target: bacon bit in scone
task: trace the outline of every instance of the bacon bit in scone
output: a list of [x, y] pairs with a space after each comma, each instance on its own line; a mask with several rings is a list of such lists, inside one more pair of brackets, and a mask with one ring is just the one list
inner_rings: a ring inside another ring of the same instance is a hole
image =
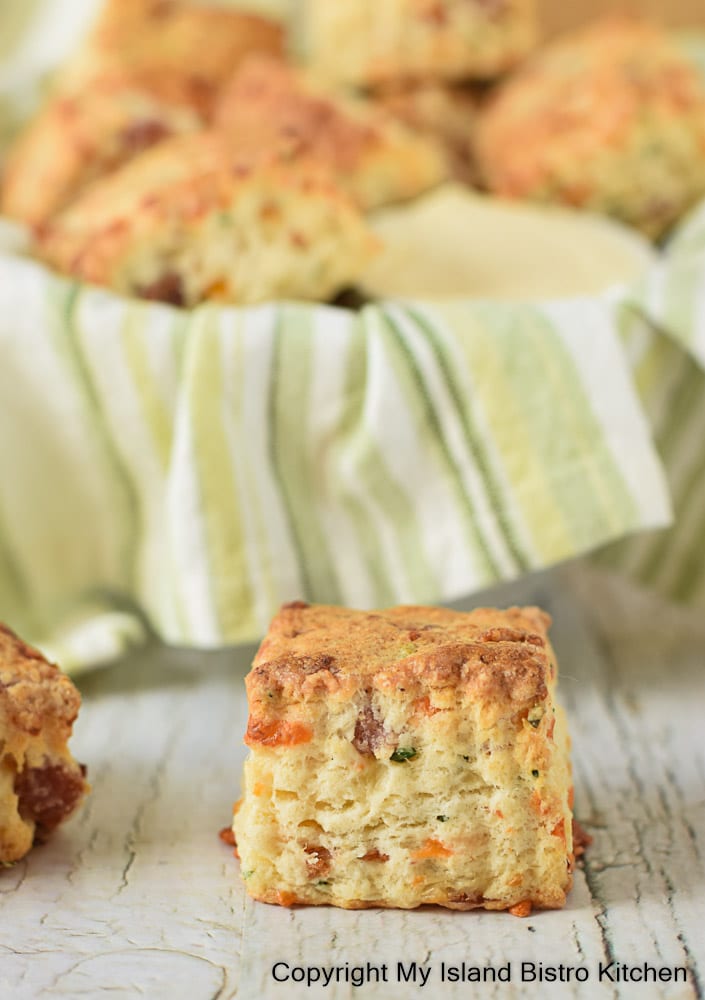
[[22, 817], [35, 823], [37, 836], [40, 840], [56, 828], [73, 810], [86, 789], [85, 783], [80, 769], [70, 769], [62, 763], [58, 764], [47, 763], [40, 767], [27, 767], [15, 777], [14, 790], [18, 798], [18, 808]]
[[163, 122], [155, 119], [144, 119], [131, 123], [121, 134], [121, 144], [130, 152], [136, 154], [169, 137], [172, 133], [168, 126]]
[[528, 899], [520, 902], [509, 908], [509, 913], [516, 917], [524, 918], [529, 916], [532, 911], [532, 901]]
[[311, 741], [313, 734], [312, 728], [303, 723], [280, 720], [265, 721], [261, 719], [250, 717], [245, 738], [246, 745], [251, 746], [258, 745], [272, 747], [301, 745]]
[[227, 845], [231, 847], [236, 847], [236, 841], [234, 833], [231, 827], [225, 827], [219, 831], [219, 838]]
[[329, 873], [331, 865], [331, 852], [327, 849], [319, 845], [306, 845], [303, 850], [308, 856], [306, 862], [308, 875], [308, 879], [319, 878]]
[[372, 849], [357, 860], [372, 862], [385, 862], [389, 861], [389, 855], [381, 852], [377, 849]]
[[360, 711], [356, 723], [352, 743], [360, 754], [373, 757], [378, 749], [387, 741], [388, 737], [383, 722], [376, 718], [372, 706], [368, 704]]
[[178, 307], [183, 307], [185, 303], [185, 294], [181, 276], [175, 272], [167, 272], [160, 278], [148, 285], [136, 289], [137, 294], [144, 299], [163, 302]]
[[433, 838], [428, 838], [420, 849], [411, 852], [411, 856], [412, 860], [419, 860], [445, 858], [451, 857], [454, 852], [440, 841]]

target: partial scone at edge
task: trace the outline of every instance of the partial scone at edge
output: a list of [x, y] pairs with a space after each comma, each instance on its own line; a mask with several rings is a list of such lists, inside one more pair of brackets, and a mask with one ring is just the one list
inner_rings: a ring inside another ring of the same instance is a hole
[[524, 915], [532, 906], [554, 908], [564, 906], [572, 872], [571, 775], [565, 719], [555, 701], [555, 661], [547, 637], [548, 617], [537, 609], [479, 610], [468, 614], [435, 608], [404, 607], [370, 613], [296, 604], [282, 608], [262, 645], [247, 680], [250, 714], [246, 740], [252, 751], [245, 765], [243, 799], [233, 825], [247, 891], [256, 899], [277, 904], [330, 904], [347, 908], [441, 906], [456, 909], [508, 909]]
[[518, 62], [531, 50], [537, 39], [537, 14], [535, 0], [504, 0], [498, 3], [481, 0], [383, 0], [304, 0], [305, 32], [310, 59], [317, 72], [327, 79], [354, 86], [375, 87], [401, 80], [488, 80], [500, 75]]
[[233, 148], [229, 138], [213, 130], [170, 139], [143, 154], [112, 175], [94, 184], [40, 234], [36, 248], [39, 256], [65, 274], [130, 295], [191, 307], [205, 301], [246, 305], [276, 299], [327, 299], [358, 276], [378, 246], [355, 206], [346, 198], [320, 163], [285, 145], [245, 156]]
[[71, 681], [37, 651], [28, 646], [0, 623], [0, 864], [20, 860], [30, 849], [34, 841], [44, 839], [75, 810], [88, 787], [85, 781], [85, 769], [73, 759], [67, 744], [80, 704], [80, 696]]

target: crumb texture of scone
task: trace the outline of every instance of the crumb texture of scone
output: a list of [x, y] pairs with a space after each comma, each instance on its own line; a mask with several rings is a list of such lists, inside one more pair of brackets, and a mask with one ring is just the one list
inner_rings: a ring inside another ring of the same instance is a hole
[[705, 88], [696, 69], [663, 29], [645, 20], [616, 15], [556, 41], [540, 51], [501, 87], [480, 117], [478, 128], [478, 153], [484, 179], [492, 192], [510, 197], [560, 203], [612, 215], [654, 237], [660, 237], [705, 191]]
[[253, 13], [211, 4], [201, 6], [181, 0], [107, 0], [87, 38], [59, 75], [57, 86], [62, 93], [71, 92], [86, 93], [94, 79], [121, 72], [149, 74], [158, 89], [160, 75], [180, 74], [189, 81], [194, 95], [200, 92], [202, 107], [206, 110], [214, 95], [247, 56], [254, 52], [264, 52], [274, 55], [283, 54], [284, 32], [281, 24]]
[[202, 128], [202, 117], [193, 105], [189, 87], [178, 74], [169, 81], [161, 75], [161, 97], [154, 93], [150, 82], [138, 76], [109, 77], [94, 81], [84, 94], [59, 94], [52, 96], [14, 144], [5, 163], [0, 208], [3, 214], [32, 226], [41, 226], [71, 201], [91, 182], [121, 166], [144, 150], [172, 136]]
[[305, 0], [304, 7], [306, 45], [311, 62], [322, 76], [341, 83], [363, 86], [376, 86], [400, 79], [432, 79], [441, 80], [490, 79], [512, 67], [532, 49], [537, 39], [537, 20], [534, 0], [379, 0]]
[[29, 851], [35, 841], [44, 839], [75, 810], [86, 791], [85, 769], [74, 760], [67, 744], [80, 706], [80, 696], [71, 681], [37, 651], [28, 646], [6, 627], [0, 624], [0, 863], [11, 863], [20, 859]]
[[327, 93], [291, 66], [270, 57], [258, 56], [250, 59], [225, 89], [216, 105], [214, 124], [232, 134], [233, 141], [241, 145], [267, 146], [283, 137], [297, 142], [304, 149], [329, 167], [340, 185], [364, 211], [412, 198], [441, 183], [449, 174], [448, 164], [441, 145], [432, 138], [416, 134], [383, 108], [368, 101]]
[[525, 914], [533, 907], [563, 907], [571, 882], [573, 855], [571, 815], [572, 785], [566, 720], [555, 698], [556, 664], [547, 636], [549, 617], [537, 608], [481, 609], [468, 613], [425, 607], [400, 607], [378, 612], [361, 612], [296, 602], [281, 609], [260, 649], [247, 680], [250, 715], [245, 741], [251, 750], [245, 765], [243, 793], [233, 825], [245, 886], [254, 899], [282, 905], [328, 904], [346, 908], [385, 907], [412, 908], [431, 903], [454, 909], [487, 908]]
[[116, 172], [94, 183], [40, 233], [36, 245], [37, 254], [58, 270], [86, 282], [106, 286], [118, 292], [190, 307], [207, 300], [222, 303], [251, 304], [273, 299], [326, 299], [356, 279], [378, 247], [356, 206], [342, 193], [325, 167], [288, 145], [249, 155], [237, 152], [223, 132], [205, 131], [168, 140], [142, 154]]

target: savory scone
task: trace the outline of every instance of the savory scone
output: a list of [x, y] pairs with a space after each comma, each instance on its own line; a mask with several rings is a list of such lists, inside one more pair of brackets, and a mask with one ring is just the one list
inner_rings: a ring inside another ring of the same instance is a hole
[[44, 107], [15, 142], [6, 160], [0, 197], [0, 212], [29, 225], [41, 225], [76, 197], [87, 184], [122, 165], [144, 150], [171, 136], [197, 130], [203, 126], [202, 117], [193, 103], [188, 82], [180, 74], [160, 74], [159, 85], [164, 96], [157, 96], [151, 81], [135, 75], [96, 79], [83, 94], [57, 94], [49, 98]]
[[330, 80], [358, 86], [376, 86], [402, 79], [464, 80], [494, 78], [520, 61], [534, 46], [537, 35], [535, 0], [383, 0], [304, 0], [305, 42], [309, 57], [319, 73]]
[[67, 745], [80, 704], [80, 696], [71, 681], [37, 651], [28, 646], [4, 626], [0, 625], [0, 864], [18, 861], [29, 851], [35, 841], [44, 839], [75, 810], [86, 791], [85, 769], [73, 759]]
[[250, 712], [245, 743], [252, 749], [245, 765], [243, 796], [233, 826], [247, 891], [256, 899], [281, 905], [330, 904], [347, 908], [441, 906], [457, 909], [506, 909], [525, 916], [533, 907], [561, 908], [570, 887], [573, 856], [571, 816], [571, 775], [565, 719], [555, 700], [556, 664], [547, 636], [549, 617], [536, 608], [459, 612], [429, 607], [401, 607], [369, 613], [297, 602], [284, 607], [272, 624], [246, 680]]
[[326, 93], [293, 67], [270, 57], [258, 56], [250, 59], [225, 89], [216, 105], [214, 125], [226, 130], [242, 148], [265, 146], [282, 137], [295, 141], [305, 150], [328, 166], [343, 189], [366, 211], [414, 197], [443, 181], [448, 175], [448, 165], [441, 146], [432, 140], [416, 135], [383, 109], [368, 101]]
[[283, 298], [325, 300], [356, 278], [378, 247], [357, 208], [347, 199], [321, 165], [300, 152], [284, 147], [246, 156], [235, 152], [223, 132], [203, 132], [171, 139], [146, 152], [116, 172], [96, 182], [40, 232], [35, 246], [39, 256], [63, 273], [126, 294], [189, 307], [206, 300], [223, 303], [248, 304]]
[[478, 153], [484, 178], [492, 191], [504, 196], [562, 203], [615, 216], [655, 238], [664, 233], [705, 191], [705, 89], [697, 71], [673, 40], [655, 24], [627, 16], [609, 18], [555, 42], [537, 55], [505, 83], [483, 113], [478, 126]]
[[85, 93], [94, 79], [121, 72], [150, 74], [158, 88], [160, 74], [179, 73], [189, 78], [194, 94], [201, 94], [201, 110], [207, 113], [213, 96], [237, 68], [245, 57], [254, 52], [264, 52], [276, 55], [283, 53], [284, 33], [282, 25], [273, 20], [244, 11], [230, 9], [216, 5], [195, 5], [184, 0], [107, 0], [86, 40], [60, 73], [56, 83], [59, 90]]
[[475, 153], [475, 128], [480, 98], [472, 86], [427, 82], [419, 82], [388, 87], [375, 93], [375, 101], [417, 134], [424, 136], [440, 144], [445, 151], [452, 177], [462, 182], [474, 185], [478, 176]]

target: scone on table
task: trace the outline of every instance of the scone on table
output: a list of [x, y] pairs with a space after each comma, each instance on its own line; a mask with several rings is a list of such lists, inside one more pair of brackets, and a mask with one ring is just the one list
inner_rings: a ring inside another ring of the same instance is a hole
[[491, 191], [502, 196], [560, 203], [613, 216], [654, 237], [660, 237], [705, 191], [705, 87], [697, 69], [670, 36], [657, 25], [637, 17], [613, 16], [560, 38], [535, 55], [505, 82], [479, 118], [477, 144], [481, 172]]
[[190, 307], [205, 301], [245, 305], [276, 299], [327, 299], [357, 278], [379, 246], [356, 207], [340, 190], [325, 166], [286, 144], [246, 155], [238, 151], [223, 132], [205, 131], [168, 140], [142, 154], [116, 172], [90, 185], [83, 194], [44, 228], [36, 243], [36, 254], [64, 274], [129, 295]]
[[383, 108], [367, 100], [329, 92], [301, 71], [273, 57], [252, 56], [223, 91], [215, 106], [214, 125], [230, 133], [238, 146], [266, 145], [282, 137], [294, 140], [305, 150], [328, 166], [343, 190], [365, 211], [416, 197], [449, 177], [449, 165], [442, 146], [431, 137], [416, 133]]
[[28, 646], [6, 627], [0, 624], [0, 865], [20, 860], [30, 849], [36, 840], [43, 840], [76, 809], [87, 789], [85, 769], [74, 760], [67, 745], [80, 704], [80, 696], [71, 681], [37, 651]]
[[303, 9], [308, 56], [317, 72], [332, 81], [355, 86], [374, 87], [403, 79], [442, 80], [491, 79], [511, 68], [532, 49], [537, 39], [537, 20], [535, 0], [387, 0], [304, 0]]
[[441, 906], [462, 910], [482, 908], [526, 915], [533, 907], [563, 907], [570, 886], [573, 860], [571, 813], [572, 785], [565, 718], [555, 699], [556, 663], [547, 635], [550, 618], [538, 608], [480, 609], [467, 613], [428, 607], [399, 607], [373, 613], [296, 603], [284, 606], [273, 622], [247, 678], [249, 714], [243, 796], [235, 815], [233, 828], [247, 892], [257, 900], [283, 905], [330, 904], [344, 908]]

